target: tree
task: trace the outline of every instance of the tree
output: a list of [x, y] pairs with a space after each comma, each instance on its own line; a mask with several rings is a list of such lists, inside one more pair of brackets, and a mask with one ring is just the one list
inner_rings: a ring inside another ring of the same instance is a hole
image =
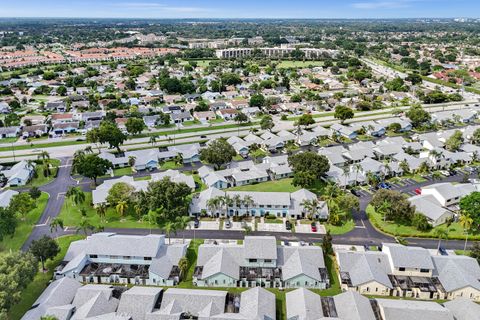
[[219, 138], [210, 143], [208, 146], [200, 151], [200, 160], [214, 165], [216, 170], [220, 169], [224, 164], [231, 162], [236, 153], [235, 149], [223, 138]]
[[177, 228], [177, 226], [175, 222], [170, 221], [166, 223], [164, 227], [165, 233], [167, 234], [169, 242], [169, 245], [171, 242], [171, 234], [174, 233], [176, 234]]
[[82, 217], [81, 221], [80, 222], [76, 228], [76, 233], [82, 232], [87, 236], [89, 231], [93, 231], [95, 228], [96, 227], [92, 225], [86, 217]]
[[238, 125], [238, 130], [240, 130], [240, 125], [243, 123], [247, 123], [249, 120], [248, 116], [244, 113], [243, 112], [239, 112], [235, 115], [234, 120]]
[[354, 117], [354, 113], [352, 109], [348, 107], [340, 105], [335, 108], [334, 117], [334, 118], [339, 119], [340, 119], [342, 124], [346, 121], [346, 120], [351, 119]]
[[0, 243], [4, 238], [8, 236], [13, 236], [15, 232], [18, 223], [15, 211], [10, 207], [5, 208], [1, 207], [0, 208]]
[[[188, 216], [178, 216], [175, 221], [177, 225], [178, 229], [183, 231], [185, 230], [190, 226], [190, 217]], [[185, 240], [185, 233], [183, 232], [182, 235], [182, 241], [184, 244]]]
[[472, 142], [478, 145], [479, 143], [480, 145], [480, 129], [476, 129], [473, 133], [472, 138]]
[[324, 235], [322, 243], [322, 247], [324, 255], [332, 255], [333, 253], [332, 237], [330, 233], [330, 230], [327, 230], [327, 233]]
[[64, 227], [64, 223], [62, 219], [58, 217], [56, 217], [51, 220], [49, 225], [50, 229], [50, 233], [56, 232], [59, 229], [57, 228], [63, 229]]
[[419, 213], [415, 213], [412, 219], [412, 225], [418, 229], [420, 231], [424, 232], [429, 231], [432, 227], [428, 221], [428, 219], [424, 215]]
[[370, 203], [376, 211], [383, 206], [385, 202], [391, 207], [385, 213], [385, 220], [401, 222], [411, 223], [413, 216], [415, 212], [415, 207], [411, 205], [409, 201], [404, 197], [402, 193], [392, 190], [381, 189], [376, 192]]
[[128, 118], [127, 123], [126, 121], [125, 126], [126, 128], [128, 133], [132, 135], [140, 134], [146, 127], [144, 122], [143, 119], [142, 119], [131, 117], [132, 118]]
[[260, 107], [264, 106], [265, 102], [265, 97], [261, 94], [253, 94], [250, 99], [249, 104], [250, 107]]
[[465, 214], [461, 214], [459, 218], [459, 223], [462, 228], [463, 228], [466, 235], [465, 243], [464, 247], [464, 251], [466, 250], [469, 232], [471, 229], [474, 221], [473, 220], [467, 213], [463, 213]]
[[187, 275], [188, 267], [189, 269], [189, 263], [187, 258], [185, 257], [183, 257], [179, 260], [178, 265], [178, 266], [180, 270], [180, 277], [183, 279], [185, 279]]
[[147, 191], [144, 192], [144, 201], [148, 210], [158, 210], [159, 216], [158, 222], [165, 221], [174, 221], [177, 216], [184, 216], [188, 215], [189, 197], [191, 193], [191, 189], [184, 183], [173, 183], [167, 176], [163, 179], [158, 181], [152, 182], [148, 185]]
[[318, 206], [319, 204], [317, 199], [313, 199], [309, 200], [308, 199], [304, 199], [301, 204], [303, 207], [303, 209], [306, 214], [308, 219], [312, 220], [318, 209]]
[[470, 257], [474, 258], [475, 259], [480, 263], [480, 242], [474, 242], [470, 249]]
[[461, 211], [463, 215], [467, 214], [473, 221], [473, 224], [477, 230], [480, 225], [480, 192], [473, 192], [468, 195], [460, 199], [459, 206]]
[[30, 188], [29, 192], [28, 192], [32, 199], [36, 200], [41, 196], [41, 192], [38, 187], [34, 186], [31, 188]]
[[447, 150], [452, 151], [458, 151], [462, 144], [463, 144], [464, 140], [462, 132], [460, 130], [456, 130], [445, 142], [445, 146]]
[[103, 144], [104, 143], [108, 143], [110, 148], [116, 148], [118, 152], [121, 152], [120, 147], [127, 138], [127, 136], [120, 130], [116, 124], [108, 121], [103, 121], [100, 125], [100, 127], [92, 130], [91, 131], [97, 130], [98, 142]]
[[29, 212], [36, 208], [36, 204], [35, 200], [31, 197], [29, 193], [20, 193], [15, 195], [14, 195], [11, 200], [9, 206], [12, 211], [18, 214], [24, 219]]
[[405, 79], [405, 80], [410, 82], [414, 85], [416, 85], [422, 83], [423, 79], [422, 78], [419, 74], [414, 73], [410, 73]]
[[410, 108], [406, 113], [406, 115], [410, 120], [413, 126], [416, 128], [430, 121], [431, 119], [431, 114], [426, 111], [425, 111], [421, 105], [414, 105], [410, 107]]
[[[296, 185], [307, 186], [311, 186], [315, 181], [315, 180], [319, 179], [329, 170], [330, 166], [327, 158], [314, 152], [307, 151], [295, 154], [288, 157], [288, 162], [291, 167], [294, 174], [294, 184], [299, 183]], [[297, 181], [295, 178], [297, 175]]]
[[95, 185], [97, 184], [97, 178], [106, 174], [108, 170], [113, 168], [113, 164], [109, 161], [101, 158], [95, 154], [81, 154], [74, 157], [73, 165], [73, 169], [79, 174], [93, 180]]
[[271, 131], [271, 130], [274, 126], [274, 123], [272, 117], [269, 115], [264, 115], [260, 121], [260, 127], [262, 130], [266, 130]]
[[434, 229], [433, 232], [434, 237], [439, 239], [437, 250], [438, 251], [440, 250], [441, 244], [442, 239], [447, 239], [448, 237], [448, 233], [446, 229], [442, 228], [436, 228], [438, 229]]
[[115, 207], [116, 212], [122, 217], [124, 216], [124, 214], [128, 207], [128, 203], [125, 201], [119, 201]]
[[0, 280], [2, 284], [0, 287], [0, 319], [8, 319], [7, 314], [11, 307], [20, 302], [20, 301], [23, 296], [22, 290], [26, 288], [31, 283], [37, 272], [38, 268], [38, 263], [35, 257], [29, 252], [24, 253], [20, 251], [7, 251], [0, 256]]
[[50, 176], [50, 156], [48, 152], [44, 151], [42, 151], [41, 154], [38, 155], [38, 159], [42, 162], [43, 172], [44, 176], [46, 177]]
[[43, 237], [37, 240], [33, 240], [28, 250], [41, 262], [42, 266], [42, 270], [46, 270], [44, 265], [47, 260], [52, 259], [61, 251], [56, 241], [49, 237], [45, 235]]
[[131, 185], [123, 182], [118, 182], [113, 185], [108, 192], [106, 199], [108, 203], [109, 204], [114, 207], [121, 202], [125, 202], [127, 203], [131, 202], [133, 194], [135, 190]]

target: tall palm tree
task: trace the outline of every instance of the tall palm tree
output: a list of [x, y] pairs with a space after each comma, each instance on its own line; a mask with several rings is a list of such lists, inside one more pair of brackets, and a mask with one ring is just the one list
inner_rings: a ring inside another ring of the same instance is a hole
[[376, 210], [379, 214], [383, 215], [384, 221], [385, 222], [387, 217], [389, 214], [392, 207], [392, 205], [389, 201], [385, 200], [381, 203], [381, 204]]
[[438, 252], [440, 249], [442, 239], [447, 239], [448, 237], [448, 233], [446, 229], [442, 228], [438, 228], [434, 230], [434, 237], [438, 238], [439, 240], [437, 250]]
[[318, 207], [318, 200], [316, 199], [311, 199], [313, 200], [304, 199], [301, 204], [303, 207], [308, 219], [313, 220], [313, 218], [317, 211]]
[[50, 166], [49, 168], [50, 160], [50, 156], [48, 152], [47, 151], [43, 151], [38, 155], [38, 159], [41, 160], [44, 172], [44, 174], [46, 177], [50, 176]]
[[[234, 205], [237, 209], [241, 209], [239, 208], [241, 207], [243, 203], [242, 202], [242, 197], [238, 194], [237, 194], [233, 196], [231, 200], [233, 206]], [[238, 213], [238, 210], [237, 211]]]
[[227, 195], [223, 195], [225, 196], [220, 197], [220, 202], [225, 210], [225, 216], [228, 216], [228, 208], [232, 206], [233, 205], [233, 201], [232, 198]]
[[76, 229], [76, 233], [79, 233], [81, 230], [86, 236], [88, 235], [88, 231], [91, 231], [95, 229], [95, 227], [90, 223], [86, 217], [83, 217], [80, 222]]
[[[190, 225], [190, 217], [186, 216], [180, 216], [175, 219], [175, 220], [178, 229], [183, 231], [187, 229]], [[183, 232], [182, 235], [182, 241], [184, 244], [185, 240], [185, 232]]]
[[75, 191], [73, 195], [73, 200], [76, 205], [78, 205], [85, 202], [86, 197], [84, 192], [78, 187], [75, 187], [73, 188]]
[[401, 161], [399, 165], [400, 169], [402, 170], [404, 175], [410, 173], [410, 167], [407, 161], [405, 160], [407, 159], [405, 159]]
[[186, 277], [189, 265], [188, 260], [186, 257], [183, 257], [179, 260], [178, 265], [178, 266], [180, 270], [180, 277], [183, 279], [187, 278]]
[[64, 224], [62, 219], [58, 217], [56, 217], [51, 220], [49, 225], [50, 227], [50, 233], [56, 232], [58, 229], [58, 228], [62, 229], [64, 228]]
[[464, 251], [466, 251], [468, 238], [469, 232], [472, 226], [474, 221], [473, 220], [468, 214], [464, 212], [459, 218], [459, 224], [461, 225], [465, 232], [466, 236], [464, 247]]
[[254, 206], [254, 202], [253, 198], [249, 195], [245, 195], [242, 200], [244, 206], [245, 206], [247, 214], [249, 214], [249, 210], [248, 209], [253, 206]]
[[361, 170], [362, 170], [362, 166], [358, 163], [357, 163], [353, 165], [356, 175], [356, 184], [358, 184], [358, 175]]
[[221, 209], [222, 203], [221, 205], [220, 197], [213, 197], [215, 198], [208, 199], [207, 201], [207, 205], [208, 211], [209, 209], [211, 213], [215, 213], [220, 207]]
[[153, 146], [155, 146], [156, 142], [157, 141], [156, 136], [150, 136], [149, 141], [149, 143]]
[[182, 165], [183, 163], [183, 155], [180, 153], [179, 153], [175, 156], [174, 161], [174, 163], [178, 165]]
[[171, 233], [176, 233], [177, 228], [177, 224], [175, 222], [171, 222], [166, 223], [164, 227], [165, 233], [167, 234], [169, 241], [169, 245], [171, 242]]

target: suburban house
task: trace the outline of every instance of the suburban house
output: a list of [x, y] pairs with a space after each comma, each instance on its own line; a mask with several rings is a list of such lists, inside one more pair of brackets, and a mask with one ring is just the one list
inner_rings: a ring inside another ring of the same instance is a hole
[[[258, 192], [236, 191], [222, 191], [215, 188], [211, 187], [194, 196], [190, 205], [190, 214], [193, 216], [206, 215], [214, 217], [237, 216], [251, 216], [262, 217], [268, 215], [280, 217], [296, 218], [301, 219], [309, 216], [319, 219], [327, 219], [329, 214], [328, 207], [324, 201], [318, 201], [317, 196], [313, 193], [305, 189], [302, 189], [292, 193], [284, 192]], [[239, 198], [243, 200], [238, 203], [232, 202], [226, 211], [224, 207], [213, 208], [209, 206], [209, 200], [221, 196], [227, 196], [232, 199]], [[315, 212], [309, 212], [305, 208], [303, 203], [306, 201], [317, 201], [317, 207]]]
[[336, 135], [342, 137], [347, 138], [351, 140], [355, 139], [357, 136], [357, 132], [353, 129], [349, 127], [339, 124], [336, 123], [331, 125], [330, 129], [331, 131], [331, 135]]
[[79, 282], [66, 277], [52, 282], [46, 289], [22, 318], [22, 320], [37, 320], [47, 316], [52, 316], [60, 320], [89, 320], [93, 319], [116, 320], [139, 320], [156, 319], [160, 320], [191, 319], [270, 320], [276, 320], [276, 306], [274, 294], [262, 288], [253, 288], [240, 293], [231, 293], [226, 291], [212, 290], [197, 290], [174, 288], [165, 289], [158, 287], [132, 286], [132, 287], [115, 286], [108, 284], [89, 284], [83, 285]]
[[193, 115], [194, 118], [202, 122], [207, 122], [211, 120], [215, 120], [216, 118], [216, 116], [214, 112], [212, 111], [205, 111], [201, 112], [194, 112]]
[[477, 190], [476, 186], [469, 183], [463, 184], [441, 183], [430, 185], [421, 188], [421, 194], [413, 196], [408, 199], [411, 204], [415, 206], [417, 212], [426, 216], [430, 224], [434, 227], [445, 223], [449, 220], [453, 218], [459, 202], [461, 198]]
[[11, 199], [20, 192], [13, 190], [8, 189], [0, 193], [0, 207], [3, 208], [7, 208], [10, 204]]
[[192, 116], [189, 111], [185, 111], [183, 112], [170, 114], [170, 116], [172, 120], [172, 122], [178, 124], [178, 123], [182, 123], [188, 121], [192, 121], [194, 120]]
[[480, 301], [480, 266], [475, 259], [465, 256], [448, 255], [448, 256], [433, 255], [429, 250], [417, 247], [409, 247], [398, 244], [390, 243], [382, 245], [382, 251], [355, 251], [339, 249], [335, 251], [339, 269], [339, 274], [342, 291], [353, 291], [369, 295], [390, 296], [423, 299], [421, 300], [454, 299], [458, 297], [462, 297], [476, 301]]
[[7, 180], [9, 186], [22, 186], [27, 184], [33, 176], [35, 168], [33, 164], [29, 164], [29, 162], [22, 160], [14, 165], [9, 169], [1, 171]]
[[18, 137], [21, 131], [21, 128], [18, 126], [11, 126], [9, 127], [4, 127], [0, 128], [0, 137], [1, 139], [8, 138], [14, 138]]
[[165, 244], [165, 235], [148, 235], [144, 236], [122, 235], [101, 232], [94, 234], [83, 240], [76, 241], [71, 244], [65, 256], [63, 265], [55, 271], [56, 279], [67, 277], [85, 283], [154, 285], [161, 286], [173, 286], [179, 282], [180, 271], [178, 267], [178, 262], [186, 253], [188, 243]]
[[204, 244], [199, 247], [197, 263], [194, 273], [194, 284], [201, 287], [249, 287], [294, 288], [302, 287], [324, 289], [329, 287], [329, 277], [324, 263], [322, 249], [317, 246], [278, 246], [275, 237], [264, 237], [246, 236], [242, 244]]

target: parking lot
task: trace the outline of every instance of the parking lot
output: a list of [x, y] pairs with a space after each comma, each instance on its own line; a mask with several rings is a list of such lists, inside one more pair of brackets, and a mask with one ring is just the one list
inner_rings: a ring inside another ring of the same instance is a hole
[[[214, 221], [205, 221], [201, 220], [200, 219], [198, 228], [195, 229], [199, 230], [219, 230], [220, 228], [220, 223], [218, 219]], [[194, 221], [190, 222], [190, 228], [193, 229], [194, 227]]]
[[327, 232], [326, 231], [325, 227], [321, 224], [317, 222], [316, 223], [317, 230], [316, 232], [312, 231], [312, 228], [310, 224], [301, 224], [300, 221], [297, 221], [297, 223], [295, 227], [295, 233], [307, 233], [324, 234]]
[[244, 222], [231, 222], [231, 227], [229, 228], [226, 227], [225, 222], [223, 229], [225, 230], [244, 231], [245, 229], [245, 227], [250, 227], [251, 230], [254, 230], [254, 223], [252, 222], [242, 221]]
[[291, 232], [290, 230], [286, 230], [285, 222], [286, 220], [284, 217], [282, 223], [271, 223], [265, 222], [266, 220], [262, 217], [260, 221], [257, 225], [257, 231], [276, 232]]

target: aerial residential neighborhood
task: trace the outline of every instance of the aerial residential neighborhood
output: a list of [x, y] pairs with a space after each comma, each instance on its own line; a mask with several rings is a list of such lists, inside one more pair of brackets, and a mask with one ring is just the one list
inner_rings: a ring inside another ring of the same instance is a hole
[[28, 1], [3, 3], [0, 12], [0, 280], [0, 320], [203, 320], [212, 319], [261, 320], [407, 320], [480, 320], [480, 47], [480, 4], [474, 1], [306, 1], [154, 1]]

